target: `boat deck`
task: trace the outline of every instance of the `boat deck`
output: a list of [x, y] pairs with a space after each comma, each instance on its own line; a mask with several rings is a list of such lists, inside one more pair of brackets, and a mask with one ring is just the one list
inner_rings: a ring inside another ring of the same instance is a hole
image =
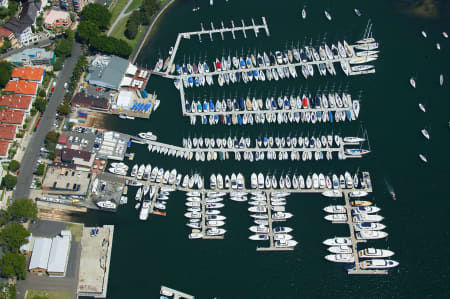
[[194, 296], [186, 294], [186, 293], [179, 291], [176, 290], [165, 286], [161, 286], [161, 290], [159, 294], [164, 295], [163, 293], [172, 293], [173, 295], [173, 299], [181, 299], [179, 298], [188, 299], [194, 299]]

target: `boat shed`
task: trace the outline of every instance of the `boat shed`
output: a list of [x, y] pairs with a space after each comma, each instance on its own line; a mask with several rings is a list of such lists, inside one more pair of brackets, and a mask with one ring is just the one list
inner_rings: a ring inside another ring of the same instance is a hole
[[130, 62], [123, 58], [116, 56], [109, 56], [97, 55], [92, 62], [89, 68], [89, 73], [86, 80], [89, 84], [114, 90], [119, 90], [121, 82], [126, 73], [129, 68]]
[[134, 92], [130, 91], [120, 91], [117, 100], [117, 107], [124, 109], [127, 109], [131, 107], [133, 100]]
[[51, 249], [49, 254], [47, 271], [50, 277], [64, 277], [66, 274], [67, 265], [69, 257], [70, 249], [70, 235], [65, 235], [63, 236], [57, 236], [53, 238], [52, 243]]
[[37, 238], [34, 240], [34, 244], [28, 270], [31, 272], [37, 272], [44, 273], [47, 271], [48, 263], [48, 259], [52, 245], [52, 240], [49, 238]]

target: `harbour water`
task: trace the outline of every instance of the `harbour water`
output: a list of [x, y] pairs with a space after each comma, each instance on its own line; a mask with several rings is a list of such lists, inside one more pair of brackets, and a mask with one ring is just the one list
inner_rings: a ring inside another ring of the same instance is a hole
[[[232, 160], [207, 162], [186, 161], [148, 152], [146, 146], [134, 144], [130, 150], [136, 154], [133, 163], [147, 163], [168, 169], [176, 168], [181, 173], [199, 172], [207, 178], [212, 172], [226, 174], [241, 172], [248, 178], [252, 172], [291, 174], [325, 173], [362, 170], [371, 172], [374, 192], [371, 200], [380, 207], [389, 236], [386, 240], [368, 242], [375, 247], [393, 250], [400, 265], [385, 276], [349, 276], [340, 264], [333, 264], [323, 259], [327, 252], [321, 241], [331, 237], [349, 235], [346, 224], [331, 224], [324, 220], [322, 208], [332, 203], [343, 204], [343, 199], [336, 201], [317, 195], [294, 194], [289, 196], [287, 209], [295, 215], [286, 224], [294, 229], [293, 236], [300, 243], [292, 252], [256, 252], [256, 242], [248, 240], [251, 220], [248, 216], [247, 204], [227, 201], [223, 213], [227, 218], [225, 240], [188, 240], [183, 193], [171, 193], [165, 217], [150, 215], [147, 221], [139, 221], [132, 199], [136, 190], [129, 189], [130, 202], [115, 213], [91, 212], [87, 221], [91, 224], [112, 224], [116, 226], [107, 298], [157, 298], [161, 284], [180, 290], [199, 298], [441, 298], [449, 295], [448, 275], [450, 271], [449, 226], [445, 224], [448, 210], [448, 166], [450, 93], [448, 89], [450, 41], [442, 38], [441, 31], [450, 32], [450, 18], [425, 19], [405, 14], [397, 9], [396, 1], [308, 1], [306, 21], [301, 19], [302, 1], [214, 1], [214, 6], [210, 7], [208, 1], [179, 1], [166, 11], [137, 60], [138, 64], [152, 68], [159, 57], [166, 56], [178, 33], [199, 30], [202, 22], [207, 29], [213, 21], [217, 29], [222, 21], [226, 24], [243, 19], [250, 25], [251, 17], [266, 17], [271, 36], [267, 38], [262, 31], [257, 39], [251, 31], [245, 40], [240, 32], [235, 40], [227, 33], [223, 42], [218, 34], [212, 42], [204, 35], [200, 44], [197, 37], [182, 42], [175, 63], [198, 62], [200, 56], [211, 63], [216, 57], [258, 51], [283, 50], [292, 45], [317, 44], [325, 39], [329, 43], [345, 39], [351, 43], [361, 38], [369, 18], [373, 24], [373, 33], [380, 45], [380, 57], [375, 63], [377, 73], [347, 78], [340, 70], [337, 76], [289, 79], [276, 82], [255, 82], [220, 88], [216, 86], [186, 90], [186, 99], [230, 96], [276, 95], [307, 90], [313, 94], [318, 88], [329, 90], [347, 90], [355, 99], [361, 94], [361, 109], [359, 121], [345, 123], [230, 126], [189, 125], [189, 118], [182, 117], [179, 96], [171, 80], [154, 76], [150, 78], [147, 90], [158, 94], [162, 104], [149, 120], [125, 120], [114, 117], [107, 118], [108, 128], [135, 135], [144, 131], [153, 131], [161, 142], [181, 146], [183, 137], [256, 136], [267, 133], [276, 136], [327, 134], [333, 132], [353, 137], [367, 130], [372, 152], [361, 159], [322, 161], [268, 161], [253, 163]], [[448, 78], [443, 87], [438, 86], [440, 72]], [[427, 141], [420, 132], [425, 127], [430, 132], [431, 140]], [[427, 156], [429, 162], [425, 165], [418, 157], [419, 152]], [[392, 187], [398, 197], [395, 202], [387, 192]], [[410, 88], [409, 79], [416, 77], [417, 89]], [[331, 22], [324, 17], [324, 9], [328, 10], [333, 18]], [[421, 112], [418, 107], [419, 101], [426, 106], [427, 113]], [[358, 18], [352, 10], [356, 7], [363, 13]], [[421, 30], [428, 31], [428, 40], [420, 35]], [[441, 42], [441, 51], [436, 50], [435, 42]], [[202, 7], [198, 12], [192, 13], [193, 6]]]

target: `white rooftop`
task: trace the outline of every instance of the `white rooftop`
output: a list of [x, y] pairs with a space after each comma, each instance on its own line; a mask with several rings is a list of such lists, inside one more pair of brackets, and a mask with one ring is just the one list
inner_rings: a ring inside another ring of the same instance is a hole
[[129, 108], [131, 105], [133, 97], [133, 92], [131, 91], [120, 91], [119, 95], [117, 99], [117, 106], [123, 108]]
[[48, 263], [48, 259], [50, 251], [52, 244], [52, 240], [48, 238], [35, 238], [33, 250], [29, 266], [30, 271], [32, 269], [38, 268], [47, 269]]
[[133, 75], [135, 75], [137, 71], [137, 67], [134, 65], [130, 63], [126, 71], [126, 74], [131, 75], [135, 76]]
[[65, 273], [67, 262], [69, 256], [70, 240], [69, 236], [59, 237], [61, 236], [55, 236], [53, 240], [50, 252], [48, 259], [48, 265], [47, 272]]

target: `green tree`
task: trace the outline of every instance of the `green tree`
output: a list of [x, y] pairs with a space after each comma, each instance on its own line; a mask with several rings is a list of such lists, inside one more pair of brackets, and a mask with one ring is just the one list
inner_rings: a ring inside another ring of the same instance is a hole
[[64, 58], [62, 57], [57, 57], [53, 66], [54, 70], [54, 71], [58, 71], [62, 69], [64, 62]]
[[13, 175], [9, 174], [6, 174], [3, 179], [2, 182], [3, 186], [10, 190], [14, 188], [17, 183], [17, 177]]
[[75, 35], [72, 29], [68, 28], [69, 29], [66, 29], [64, 33], [67, 40], [71, 41], [75, 41], [74, 40]]
[[42, 97], [43, 98], [47, 97], [46, 96], [46, 92], [45, 89], [40, 88], [38, 92], [38, 96]]
[[71, 113], [71, 106], [69, 104], [65, 103], [64, 104], [60, 104], [57, 108], [57, 110], [60, 114], [67, 115]]
[[94, 23], [98, 26], [100, 30], [105, 30], [109, 27], [111, 18], [111, 14], [108, 9], [104, 6], [97, 3], [91, 3], [87, 5], [86, 5], [81, 12], [81, 16], [82, 20], [88, 20]]
[[22, 225], [17, 222], [13, 222], [6, 225], [0, 232], [0, 241], [5, 248], [9, 251], [14, 253], [18, 253], [19, 249], [22, 245], [27, 243], [27, 238], [31, 233]]
[[138, 27], [139, 25], [136, 20], [135, 20], [131, 18], [127, 21], [126, 28], [125, 33], [124, 33], [127, 38], [131, 40], [135, 39], [138, 31]]
[[46, 136], [45, 141], [48, 143], [57, 143], [59, 136], [59, 134], [55, 131], [50, 131]]
[[24, 255], [16, 253], [8, 252], [0, 259], [0, 264], [1, 272], [2, 276], [7, 277], [12, 277], [10, 278], [16, 277], [20, 279], [26, 279], [26, 259]]
[[12, 72], [13, 67], [12, 64], [6, 61], [1, 61], [0, 64], [0, 88], [4, 88], [7, 82], [10, 80]]
[[66, 57], [70, 56], [72, 52], [73, 40], [65, 39], [61, 39], [57, 41], [55, 49], [55, 54], [59, 57]]
[[39, 97], [38, 97], [33, 104], [36, 109], [41, 112], [44, 112], [46, 108], [47, 104], [47, 100], [43, 98]]
[[132, 50], [130, 46], [124, 40], [113, 38], [115, 37], [109, 37], [105, 35], [101, 35], [91, 41], [91, 47], [95, 50], [101, 52], [115, 55], [123, 57], [128, 58]]
[[6, 224], [9, 220], [9, 216], [5, 210], [0, 210], [0, 226], [2, 226]]
[[4, 19], [5, 17], [9, 15], [9, 10], [5, 7], [0, 7], [0, 19]]
[[11, 16], [15, 14], [18, 9], [19, 5], [19, 1], [10, 0], [8, 1], [8, 5], [9, 15]]
[[37, 168], [36, 173], [38, 176], [42, 176], [44, 173], [45, 169], [45, 165], [46, 164], [43, 163], [39, 164]]
[[94, 23], [88, 20], [84, 20], [79, 23], [77, 30], [77, 40], [82, 43], [87, 44], [88, 44], [90, 40], [95, 39], [100, 33], [99, 27]]
[[49, 159], [53, 161], [56, 157], [56, 153], [52, 151], [53, 152], [49, 152], [47, 156], [48, 158]]
[[148, 22], [149, 21], [150, 21], [152, 17], [156, 12], [159, 9], [160, 1], [156, 0], [144, 0], [143, 4], [142, 5], [142, 9], [146, 16]]
[[5, 50], [9, 50], [7, 49], [11, 48], [12, 44], [11, 43], [8, 39], [5, 39], [2, 46], [1, 45], [0, 52], [3, 53], [7, 51]]
[[9, 163], [8, 168], [10, 171], [15, 172], [19, 169], [20, 165], [20, 163], [19, 162], [15, 160], [11, 160]]
[[32, 199], [27, 198], [23, 198], [18, 200], [13, 201], [11, 205], [9, 206], [8, 207], [8, 214], [13, 218], [20, 218], [33, 219], [33, 220], [37, 219], [37, 206], [34, 200]]

